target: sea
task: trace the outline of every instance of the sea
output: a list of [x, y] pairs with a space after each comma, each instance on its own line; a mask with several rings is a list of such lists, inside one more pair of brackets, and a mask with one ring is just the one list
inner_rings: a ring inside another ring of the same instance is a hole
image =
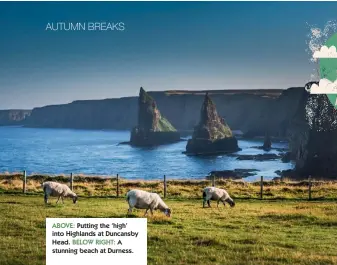
[[[129, 141], [130, 131], [59, 129], [37, 128], [29, 128], [14, 126], [2, 126], [0, 130], [0, 172], [19, 172], [26, 170], [28, 174], [49, 174], [53, 175], [66, 174], [78, 174], [100, 176], [114, 176], [118, 173], [122, 178], [129, 179], [156, 180], [162, 179], [165, 174], [167, 179], [204, 179], [212, 171], [242, 169], [254, 169], [258, 170], [254, 176], [247, 177], [246, 181], [253, 181], [263, 176], [267, 180], [278, 176], [274, 171], [290, 169], [295, 166], [291, 163], [284, 163], [279, 160], [269, 161], [238, 160], [234, 157], [225, 155], [202, 157], [188, 156], [182, 153], [185, 149], [188, 137], [177, 143], [150, 148], [137, 148], [126, 145], [119, 145], [120, 142]], [[238, 145], [242, 150], [237, 153], [250, 155], [266, 153], [264, 151], [254, 147], [262, 145], [263, 139], [250, 140], [238, 139]], [[288, 142], [273, 142], [273, 147], [282, 148], [288, 148]], [[280, 153], [276, 150], [272, 150], [268, 153]]]

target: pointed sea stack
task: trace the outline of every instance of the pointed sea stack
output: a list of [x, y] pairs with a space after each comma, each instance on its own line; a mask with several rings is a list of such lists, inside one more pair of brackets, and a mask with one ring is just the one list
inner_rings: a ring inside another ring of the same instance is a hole
[[131, 132], [130, 144], [134, 146], [153, 146], [177, 142], [180, 141], [180, 135], [177, 131], [167, 119], [163, 117], [157, 107], [155, 100], [141, 87], [140, 89], [138, 103], [138, 124]]
[[237, 140], [234, 136], [231, 130], [222, 117], [219, 116], [216, 110], [216, 106], [215, 105], [210, 98], [207, 92], [201, 109], [199, 125], [195, 126], [192, 138], [188, 140], [185, 153], [189, 155], [210, 155], [214, 154], [223, 153], [235, 152], [239, 150]]

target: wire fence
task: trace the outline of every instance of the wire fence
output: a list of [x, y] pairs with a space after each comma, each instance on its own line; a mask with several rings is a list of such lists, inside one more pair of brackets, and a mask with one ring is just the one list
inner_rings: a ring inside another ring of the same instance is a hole
[[0, 177], [0, 192], [14, 192], [18, 193], [21, 188], [22, 194], [42, 192], [41, 185], [44, 181], [48, 181], [52, 180], [65, 183], [80, 196], [107, 196], [119, 198], [124, 196], [127, 191], [134, 188], [137, 188], [159, 193], [164, 198], [177, 198], [181, 197], [196, 198], [201, 198], [203, 188], [210, 186], [226, 189], [234, 198], [253, 199], [282, 199], [286, 198], [312, 200], [325, 199], [337, 199], [337, 180], [325, 181], [320, 181], [314, 180], [309, 176], [306, 180], [296, 181], [281, 181], [273, 181], [265, 180], [262, 175], [259, 181], [251, 182], [247, 182], [240, 180], [225, 180], [212, 176], [206, 180], [182, 180], [170, 179], [164, 174], [161, 180], [154, 180], [150, 181], [144, 180], [133, 180], [123, 179], [117, 174], [113, 177], [90, 176], [76, 175], [72, 173], [60, 176], [38, 175], [27, 176], [26, 170], [21, 173], [2, 175]]

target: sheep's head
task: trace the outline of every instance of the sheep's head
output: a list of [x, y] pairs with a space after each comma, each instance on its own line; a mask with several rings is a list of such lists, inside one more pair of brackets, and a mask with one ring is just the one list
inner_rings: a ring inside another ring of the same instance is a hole
[[77, 202], [77, 198], [78, 199], [77, 195], [74, 195], [72, 198], [74, 204], [78, 203]]
[[171, 215], [171, 210], [172, 209], [168, 208], [164, 210], [165, 215], [168, 217], [172, 216]]
[[234, 207], [235, 205], [235, 203], [232, 199], [228, 198], [229, 199], [225, 200], [230, 206], [230, 207]]

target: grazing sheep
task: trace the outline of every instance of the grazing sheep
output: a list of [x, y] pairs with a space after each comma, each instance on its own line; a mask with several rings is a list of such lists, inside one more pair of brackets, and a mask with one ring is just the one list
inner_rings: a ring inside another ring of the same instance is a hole
[[235, 206], [235, 202], [233, 200], [229, 195], [226, 190], [213, 187], [206, 187], [203, 191], [203, 207], [205, 207], [205, 202], [207, 201], [208, 206], [211, 207], [210, 204], [210, 200], [216, 200], [217, 202], [217, 207], [218, 207], [220, 200], [225, 206], [225, 202], [229, 203], [230, 206], [233, 207]]
[[58, 202], [60, 198], [62, 199], [62, 203], [64, 203], [63, 199], [64, 197], [68, 197], [72, 198], [74, 205], [77, 201], [77, 195], [65, 184], [54, 182], [49, 181], [47, 182], [42, 183], [42, 187], [44, 192], [44, 200], [47, 205], [48, 201], [48, 197], [50, 196], [54, 196], [58, 197], [58, 199], [56, 203], [58, 203]]
[[169, 207], [168, 207], [157, 193], [152, 193], [140, 190], [134, 189], [135, 190], [130, 190], [126, 195], [126, 199], [129, 205], [128, 213], [129, 215], [132, 211], [133, 207], [139, 209], [146, 209], [144, 216], [146, 216], [148, 212], [149, 209], [151, 213], [152, 216], [153, 214], [153, 210], [157, 210], [158, 209], [163, 212], [166, 216], [170, 217], [171, 215], [171, 211]]

